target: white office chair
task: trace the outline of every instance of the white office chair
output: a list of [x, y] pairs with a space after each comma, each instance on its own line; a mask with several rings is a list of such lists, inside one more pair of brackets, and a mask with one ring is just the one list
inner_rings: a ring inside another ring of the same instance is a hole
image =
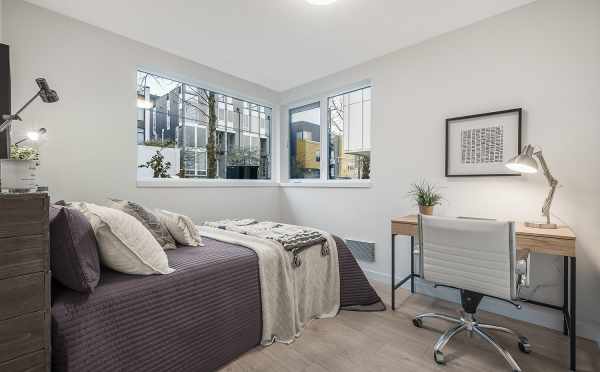
[[517, 264], [514, 223], [485, 220], [454, 218], [445, 218], [419, 215], [419, 242], [421, 277], [437, 286], [460, 290], [463, 311], [460, 318], [434, 313], [418, 314], [413, 321], [414, 325], [420, 328], [424, 318], [438, 318], [457, 324], [441, 335], [434, 348], [434, 359], [439, 364], [444, 364], [444, 355], [442, 350], [452, 337], [464, 330], [476, 334], [492, 345], [505, 359], [514, 371], [522, 371], [513, 357], [489, 335], [485, 331], [499, 331], [515, 335], [518, 339], [519, 350], [527, 354], [532, 350], [527, 338], [510, 329], [478, 322], [477, 309], [483, 297], [487, 297], [507, 302], [520, 309], [520, 305], [511, 301], [517, 298], [518, 286], [527, 282], [527, 274], [520, 266], [527, 267], [522, 261], [517, 273]]

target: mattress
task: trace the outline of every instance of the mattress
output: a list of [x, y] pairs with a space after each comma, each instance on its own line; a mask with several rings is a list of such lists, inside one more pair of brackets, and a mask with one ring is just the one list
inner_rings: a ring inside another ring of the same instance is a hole
[[[251, 249], [204, 238], [205, 246], [200, 248], [183, 247], [167, 252], [170, 264], [176, 271], [170, 275], [142, 276], [129, 275], [103, 269], [100, 284], [92, 294], [80, 294], [54, 283], [52, 313], [52, 363], [54, 372], [107, 371], [214, 371], [259, 344], [262, 330], [260, 292], [257, 257]], [[380, 300], [342, 240], [336, 238], [339, 253], [342, 309], [360, 310], [385, 309]]]

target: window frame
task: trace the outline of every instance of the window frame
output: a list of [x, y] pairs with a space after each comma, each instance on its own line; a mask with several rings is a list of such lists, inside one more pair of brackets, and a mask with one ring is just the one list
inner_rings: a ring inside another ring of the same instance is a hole
[[[277, 115], [276, 104], [267, 100], [247, 95], [212, 84], [202, 80], [193, 79], [183, 75], [168, 72], [158, 71], [154, 68], [142, 65], [137, 65], [134, 71], [137, 80], [137, 76], [139, 72], [151, 74], [156, 76], [174, 81], [185, 85], [214, 92], [215, 94], [224, 96], [247, 103], [249, 108], [253, 105], [270, 109], [272, 114], [265, 116], [265, 126], [269, 129], [263, 134], [269, 138], [268, 153], [270, 157], [269, 164], [269, 179], [233, 179], [219, 178], [215, 179], [201, 178], [138, 178], [136, 174], [136, 188], [163, 188], [176, 187], [180, 188], [201, 187], [271, 187], [278, 186], [279, 182], [275, 179], [276, 173], [274, 166], [276, 163], [273, 158], [276, 154], [274, 150], [278, 144], [274, 127], [278, 124], [273, 122]], [[227, 116], [227, 110], [228, 102], [225, 102], [225, 115]], [[136, 169], [139, 161], [136, 155]], [[218, 105], [219, 101], [217, 100], [217, 115], [218, 117]], [[227, 117], [225, 117], [225, 124], [227, 124]], [[219, 125], [219, 121], [217, 117], [217, 127]], [[138, 109], [134, 104], [133, 106], [137, 111]], [[138, 129], [136, 124], [136, 137]], [[242, 131], [240, 127], [240, 136]]]
[[[283, 187], [303, 187], [326, 188], [336, 187], [347, 188], [370, 188], [373, 183], [373, 175], [372, 171], [373, 167], [372, 141], [373, 137], [372, 117], [373, 113], [373, 97], [374, 85], [371, 80], [362, 80], [362, 81], [329, 91], [325, 93], [300, 100], [288, 104], [287, 122], [287, 155], [289, 159], [288, 164], [287, 181], [280, 184]], [[371, 87], [371, 120], [370, 137], [371, 143], [370, 147], [371, 155], [371, 173], [369, 179], [329, 179], [329, 131], [328, 102], [329, 98], [359, 90]], [[320, 128], [321, 143], [320, 146], [320, 176], [318, 179], [314, 178], [291, 178], [291, 165], [292, 161], [290, 144], [291, 134], [291, 111], [306, 107], [319, 102], [321, 123]]]

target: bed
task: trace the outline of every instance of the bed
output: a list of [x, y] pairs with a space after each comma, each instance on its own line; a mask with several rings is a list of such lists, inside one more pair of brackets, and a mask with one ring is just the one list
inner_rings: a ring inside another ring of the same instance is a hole
[[[168, 275], [144, 276], [127, 275], [104, 269], [98, 286], [92, 294], [82, 294], [54, 284], [52, 299], [52, 364], [54, 372], [107, 371], [213, 371], [261, 343], [261, 301], [257, 256], [248, 248], [205, 238], [202, 248], [181, 247], [168, 253], [169, 263], [177, 271]], [[336, 237], [340, 269], [340, 297], [342, 310], [373, 311], [386, 309], [343, 241]]]

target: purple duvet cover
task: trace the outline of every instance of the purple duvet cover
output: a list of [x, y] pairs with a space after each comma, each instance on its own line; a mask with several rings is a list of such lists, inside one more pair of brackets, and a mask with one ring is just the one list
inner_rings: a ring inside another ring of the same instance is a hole
[[[52, 309], [52, 364], [54, 372], [109, 371], [214, 371], [260, 343], [262, 329], [260, 291], [257, 257], [252, 250], [237, 245], [204, 239], [205, 247], [199, 248], [181, 247], [168, 253], [170, 265], [177, 271], [168, 275], [144, 276], [127, 275], [104, 269], [99, 285], [92, 294], [81, 294], [55, 284]], [[343, 241], [336, 238], [339, 254], [342, 310], [384, 310], [383, 304]]]

